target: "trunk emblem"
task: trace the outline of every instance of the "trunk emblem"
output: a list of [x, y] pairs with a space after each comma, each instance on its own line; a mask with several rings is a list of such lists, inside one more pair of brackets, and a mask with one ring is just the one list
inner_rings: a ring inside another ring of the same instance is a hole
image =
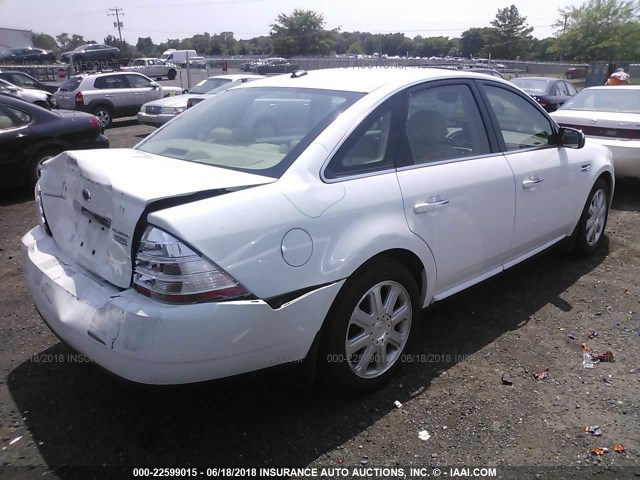
[[91, 193], [88, 189], [84, 188], [82, 191], [82, 196], [85, 201], [90, 202], [91, 200]]

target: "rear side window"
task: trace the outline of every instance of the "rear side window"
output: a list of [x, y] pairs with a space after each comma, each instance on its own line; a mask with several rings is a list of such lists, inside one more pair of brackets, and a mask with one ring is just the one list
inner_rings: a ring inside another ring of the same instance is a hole
[[129, 86], [125, 75], [110, 75], [96, 78], [94, 83], [94, 87], [98, 89], [109, 89], [128, 88]]
[[4, 129], [8, 129], [13, 127], [16, 126], [16, 122], [14, 120], [1, 106], [0, 109], [0, 131]]
[[18, 119], [20, 125], [21, 124], [26, 124], [30, 122], [31, 120], [31, 116], [27, 113], [21, 110], [6, 105], [5, 108], [7, 110], [11, 113]]
[[81, 77], [68, 77], [59, 87], [60, 91], [75, 91], [79, 86], [81, 82]]
[[412, 92], [409, 98], [408, 114], [405, 123], [406, 138], [409, 148], [408, 156], [409, 164], [422, 164], [438, 161], [476, 156], [490, 153], [488, 138], [476, 103], [468, 84], [443, 85]]

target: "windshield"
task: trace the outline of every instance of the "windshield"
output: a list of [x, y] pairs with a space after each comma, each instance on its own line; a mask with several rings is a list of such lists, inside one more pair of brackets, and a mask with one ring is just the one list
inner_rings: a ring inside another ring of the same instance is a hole
[[640, 90], [625, 88], [617, 89], [611, 88], [595, 89], [594, 90], [586, 89], [574, 96], [561, 107], [562, 110], [577, 110], [628, 113], [640, 113]]
[[542, 94], [546, 92], [549, 84], [549, 80], [539, 79], [528, 79], [524, 78], [522, 79], [513, 79], [512, 82], [517, 86], [523, 90], [528, 93], [537, 93]]
[[211, 78], [203, 81], [199, 83], [191, 89], [190, 88], [189, 93], [202, 94], [219, 87], [226, 83], [231, 82], [231, 79], [219, 78]]
[[135, 148], [149, 153], [279, 178], [297, 157], [336, 116], [362, 97], [362, 93], [325, 90], [263, 87], [259, 88], [241, 88], [229, 90], [191, 108], [141, 143]]

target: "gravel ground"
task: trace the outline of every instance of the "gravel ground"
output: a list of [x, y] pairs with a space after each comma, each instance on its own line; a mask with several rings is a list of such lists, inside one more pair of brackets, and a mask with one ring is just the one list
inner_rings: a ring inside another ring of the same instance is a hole
[[[350, 398], [320, 387], [308, 392], [295, 384], [302, 383], [294, 374], [256, 374], [234, 379], [184, 387], [152, 388], [120, 382], [69, 351], [46, 327], [35, 311], [22, 277], [19, 255], [20, 237], [36, 223], [30, 192], [0, 192], [0, 277], [4, 279], [0, 301], [0, 478], [97, 478], [102, 472], [60, 467], [106, 465], [160, 467], [215, 466], [348, 468], [350, 478], [356, 466], [373, 477], [375, 467], [392, 467], [378, 477], [394, 478], [399, 468], [408, 479], [411, 465], [433, 475], [432, 467], [442, 467], [442, 476], [455, 477], [461, 467], [495, 467], [499, 478], [632, 478], [640, 476], [640, 195], [638, 184], [621, 183], [616, 191], [604, 248], [590, 259], [578, 259], [557, 248], [476, 287], [425, 310], [418, 354], [394, 382], [372, 395]], [[154, 129], [121, 119], [107, 132], [113, 147], [132, 146]], [[585, 341], [596, 352], [612, 351], [616, 361], [583, 368], [581, 346]], [[106, 478], [134, 478], [131, 470], [106, 471]], [[585, 426], [601, 426], [601, 436], [585, 433]], [[610, 450], [599, 457], [590, 451], [597, 446]], [[612, 450], [617, 443], [625, 447], [625, 455]], [[533, 374], [544, 372], [548, 378], [536, 380]], [[598, 330], [599, 336], [588, 339], [591, 330]]]

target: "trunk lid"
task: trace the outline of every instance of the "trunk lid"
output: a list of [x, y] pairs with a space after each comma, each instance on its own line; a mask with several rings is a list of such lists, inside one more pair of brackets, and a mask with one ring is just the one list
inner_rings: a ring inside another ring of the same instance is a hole
[[66, 256], [96, 275], [121, 288], [126, 288], [131, 284], [132, 268], [132, 250], [138, 248], [133, 243], [137, 224], [149, 204], [160, 199], [173, 199], [189, 201], [188, 195], [211, 191], [214, 196], [217, 190], [241, 188], [275, 182], [274, 178], [230, 170], [156, 155], [130, 149], [110, 149], [65, 152], [44, 163], [40, 184], [42, 201], [48, 225], [58, 246]]

